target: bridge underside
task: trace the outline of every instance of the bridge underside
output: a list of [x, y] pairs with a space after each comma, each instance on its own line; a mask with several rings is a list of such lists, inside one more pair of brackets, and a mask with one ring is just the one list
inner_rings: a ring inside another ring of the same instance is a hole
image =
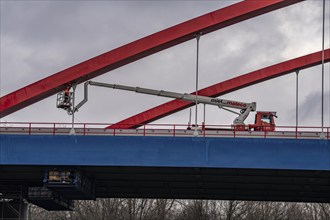
[[[152, 167], [129, 167], [79, 166], [61, 167], [64, 168], [82, 170], [90, 175], [94, 179], [96, 187], [95, 192], [98, 198], [164, 198], [189, 199], [243, 200], [272, 201], [309, 202], [319, 202], [330, 203], [330, 171], [258, 169], [205, 168], [196, 168]], [[26, 187], [33, 186], [43, 186], [44, 170], [52, 167], [47, 166], [1, 166], [0, 171], [0, 192], [12, 193], [16, 191], [18, 196], [20, 194], [21, 186], [23, 186], [23, 195]]]

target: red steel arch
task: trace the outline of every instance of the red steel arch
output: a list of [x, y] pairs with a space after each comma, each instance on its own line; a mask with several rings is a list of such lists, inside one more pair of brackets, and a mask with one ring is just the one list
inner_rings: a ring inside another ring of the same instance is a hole
[[[255, 84], [291, 73], [296, 70], [300, 70], [321, 64], [322, 60], [322, 51], [314, 53], [280, 63], [261, 69], [236, 77], [205, 88], [198, 91], [198, 94], [204, 96], [216, 97]], [[108, 127], [109, 128], [135, 128], [147, 123], [154, 121], [179, 111], [190, 107], [194, 105], [193, 103], [176, 99], [163, 104], [121, 121]], [[325, 62], [330, 62], [330, 48], [325, 51]]]
[[80, 83], [132, 62], [194, 38], [195, 34], [201, 32], [205, 34], [275, 10], [300, 2], [305, 0], [268, 0], [266, 1], [246, 0], [235, 4], [203, 15], [148, 36], [118, 48], [95, 57], [52, 75], [20, 89], [4, 96], [0, 98], [0, 118], [1, 118], [41, 100], [57, 93], [65, 88], [68, 84], [75, 83]]

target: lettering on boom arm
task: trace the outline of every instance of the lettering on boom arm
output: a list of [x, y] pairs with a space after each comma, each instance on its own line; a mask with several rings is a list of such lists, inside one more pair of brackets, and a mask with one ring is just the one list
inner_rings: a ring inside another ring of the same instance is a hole
[[224, 104], [236, 107], [242, 108], [246, 108], [247, 106], [247, 104], [233, 101], [229, 101], [218, 99], [211, 99], [211, 102], [222, 104]]

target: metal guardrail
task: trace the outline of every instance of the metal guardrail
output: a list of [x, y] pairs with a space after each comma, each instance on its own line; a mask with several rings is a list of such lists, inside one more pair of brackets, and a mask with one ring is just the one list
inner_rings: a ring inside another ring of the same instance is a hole
[[[321, 139], [330, 140], [330, 127], [325, 127], [322, 132], [322, 127], [301, 126], [297, 127], [293, 126], [277, 126], [275, 131], [262, 131], [244, 130], [246, 131], [237, 130], [229, 125], [206, 125], [198, 128], [198, 137], [220, 137], [243, 138], [278, 138], [301, 139]], [[187, 137], [194, 136], [195, 127], [189, 127], [185, 124], [152, 124], [142, 125], [136, 129], [110, 129], [106, 128], [110, 124], [100, 123], [76, 123], [74, 126], [74, 135], [97, 135], [120, 136], [155, 136], [178, 137]], [[34, 135], [69, 135], [72, 127], [72, 123], [50, 123], [28, 122], [0, 122], [0, 134], [11, 134]]]

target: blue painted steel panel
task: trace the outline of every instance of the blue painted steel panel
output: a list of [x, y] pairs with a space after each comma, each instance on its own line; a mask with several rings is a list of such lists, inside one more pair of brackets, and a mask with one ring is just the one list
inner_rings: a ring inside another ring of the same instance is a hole
[[321, 140], [264, 139], [234, 138], [159, 137], [109, 136], [52, 136], [42, 135], [38, 136], [26, 135], [0, 135], [0, 165], [70, 165], [93, 166], [146, 166], [169, 167], [198, 167], [221, 168], [250, 168], [273, 169], [318, 170], [330, 170], [330, 148], [329, 141]]

